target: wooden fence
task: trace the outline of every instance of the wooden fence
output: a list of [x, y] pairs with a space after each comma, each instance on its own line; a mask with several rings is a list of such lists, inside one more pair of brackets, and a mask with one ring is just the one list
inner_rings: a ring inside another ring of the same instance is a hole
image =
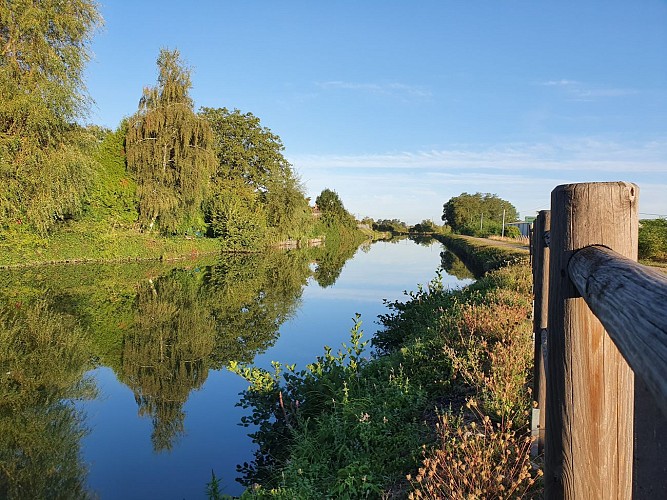
[[574, 184], [558, 186], [551, 194], [551, 211], [542, 211], [535, 222], [531, 242], [534, 284], [535, 383], [534, 392], [537, 408], [538, 448], [544, 451], [545, 498], [592, 499], [667, 498], [667, 276], [637, 263], [638, 217], [638, 187], [628, 182]]

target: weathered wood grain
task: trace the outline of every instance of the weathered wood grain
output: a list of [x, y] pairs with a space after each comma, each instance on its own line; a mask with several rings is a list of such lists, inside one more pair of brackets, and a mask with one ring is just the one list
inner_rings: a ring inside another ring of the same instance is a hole
[[570, 280], [567, 269], [569, 260], [575, 251], [591, 245], [604, 245], [636, 261], [638, 225], [637, 210], [638, 187], [632, 184], [617, 182], [559, 185], [552, 193], [551, 212], [548, 326], [547, 401], [545, 457], [545, 497], [550, 498], [630, 498], [632, 491], [632, 465], [634, 378], [632, 370]]
[[571, 279], [636, 374], [642, 378], [663, 412], [667, 415], [667, 276], [626, 258], [605, 247], [591, 246], [580, 250], [571, 257], [568, 268]]
[[633, 499], [643, 499], [667, 498], [667, 461], [664, 457], [667, 450], [667, 275], [623, 257], [605, 247], [593, 246], [579, 250], [572, 256], [568, 268], [571, 279], [635, 373], [633, 480]]

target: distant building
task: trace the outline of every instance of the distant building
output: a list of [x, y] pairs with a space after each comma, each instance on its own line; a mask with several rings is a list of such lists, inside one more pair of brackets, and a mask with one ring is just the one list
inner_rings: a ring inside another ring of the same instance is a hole
[[522, 236], [530, 237], [530, 231], [532, 227], [535, 217], [531, 217], [527, 216], [524, 221], [520, 221], [508, 223], [505, 224], [505, 226], [517, 226]]

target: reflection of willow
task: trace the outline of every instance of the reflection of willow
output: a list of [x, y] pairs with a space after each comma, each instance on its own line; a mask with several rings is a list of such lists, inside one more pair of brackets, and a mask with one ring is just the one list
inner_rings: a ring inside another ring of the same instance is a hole
[[88, 496], [85, 489], [85, 469], [79, 461], [80, 440], [87, 432], [83, 424], [83, 417], [70, 400], [93, 396], [94, 389], [90, 381], [82, 378], [89, 361], [88, 343], [81, 330], [71, 316], [55, 312], [43, 298], [31, 304], [16, 302], [4, 304], [0, 312], [0, 498], [84, 498]]
[[213, 355], [213, 360], [216, 367], [226, 366], [231, 360], [250, 362], [256, 354], [265, 350], [275, 342], [281, 324], [291, 317], [299, 303], [303, 288], [310, 274], [308, 252], [298, 250], [287, 252], [269, 252], [261, 254], [228, 255], [223, 257], [217, 265], [209, 268], [206, 280], [206, 291], [216, 326], [215, 349]]
[[202, 272], [179, 270], [143, 284], [137, 294], [134, 324], [123, 340], [122, 361], [122, 379], [134, 392], [140, 415], [150, 416], [153, 421], [152, 441], [155, 451], [170, 450], [175, 439], [185, 431], [183, 406], [192, 390], [202, 386], [210, 368], [222, 368], [232, 361], [251, 362], [256, 354], [265, 350], [274, 343], [280, 327], [295, 311], [310, 273], [309, 263], [314, 249], [300, 251], [223, 255], [218, 263]]
[[171, 275], [143, 284], [137, 295], [136, 317], [132, 331], [123, 339], [122, 370], [124, 381], [134, 392], [141, 416], [151, 416], [153, 423], [152, 443], [155, 451], [170, 450], [175, 438], [184, 432], [184, 414], [182, 408], [192, 390], [200, 387], [206, 379], [208, 371], [208, 357], [213, 349], [214, 325], [200, 291], [199, 281], [195, 275], [186, 271], [175, 271]]
[[334, 284], [340, 275], [347, 261], [352, 258], [359, 247], [360, 242], [350, 238], [346, 239], [328, 238], [325, 245], [314, 249], [317, 266], [314, 273], [314, 277], [320, 286], [325, 288]]
[[454, 253], [444, 248], [440, 255], [442, 268], [446, 270], [448, 274], [452, 275], [459, 279], [473, 279], [474, 275]]

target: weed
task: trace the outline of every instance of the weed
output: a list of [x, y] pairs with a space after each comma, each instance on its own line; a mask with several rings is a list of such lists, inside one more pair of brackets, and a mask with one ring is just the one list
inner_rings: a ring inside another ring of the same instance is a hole
[[[465, 424], [463, 419], [448, 413], [440, 415], [436, 428], [439, 445], [432, 450], [424, 450], [424, 459], [416, 477], [408, 476], [413, 489], [408, 498], [413, 499], [426, 498], [433, 499], [440, 498], [465, 499], [492, 498], [502, 499], [513, 498], [525, 498], [534, 491], [537, 479], [541, 476], [541, 471], [532, 472], [529, 456], [531, 439], [513, 427], [511, 420], [493, 423], [491, 419], [477, 411], [475, 420]], [[469, 409], [476, 410], [476, 403], [472, 401], [467, 404]]]

